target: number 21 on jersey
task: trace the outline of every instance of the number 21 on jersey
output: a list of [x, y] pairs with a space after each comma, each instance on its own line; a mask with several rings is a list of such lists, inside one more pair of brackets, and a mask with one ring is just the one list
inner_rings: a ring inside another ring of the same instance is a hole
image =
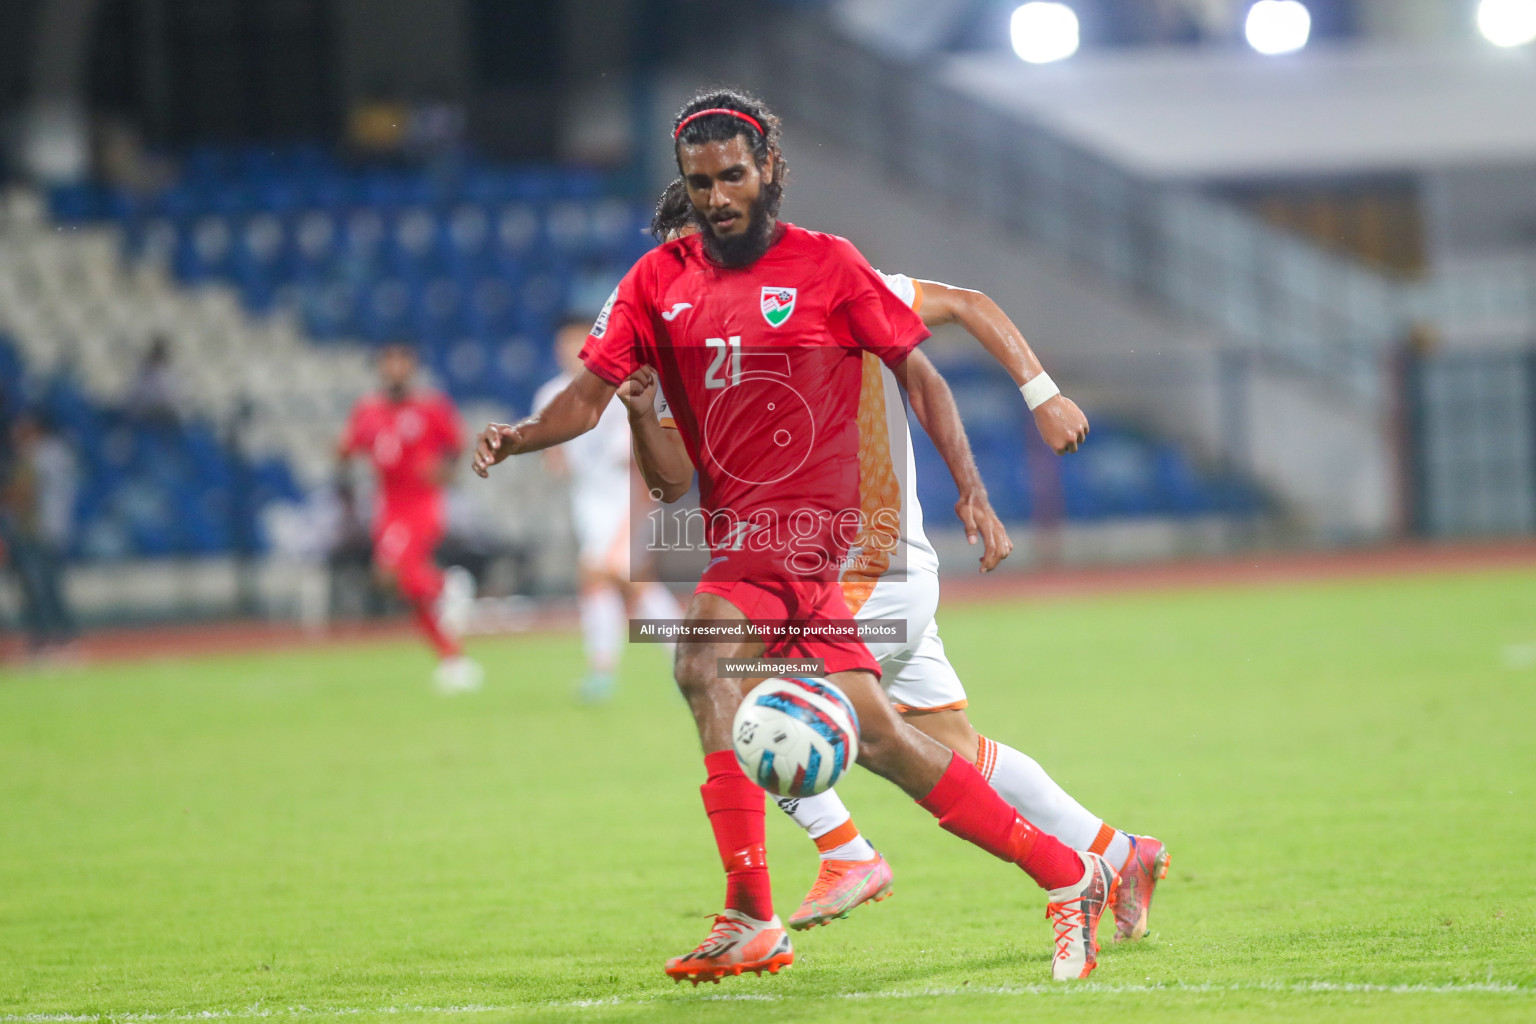
[[[716, 338], [705, 338], [705, 346], [716, 350], [714, 357], [706, 371], [705, 378], [705, 389], [721, 389], [739, 384], [741, 380], [741, 336], [732, 336], [728, 339]], [[722, 378], [720, 374], [728, 358], [730, 359], [729, 381]]]

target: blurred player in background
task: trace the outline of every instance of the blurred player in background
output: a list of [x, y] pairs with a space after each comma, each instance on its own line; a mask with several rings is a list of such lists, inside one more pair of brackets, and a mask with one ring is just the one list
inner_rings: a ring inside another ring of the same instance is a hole
[[[646, 569], [631, 562], [644, 551], [644, 544], [632, 544], [633, 532], [644, 508], [653, 503], [632, 473], [631, 439], [623, 403], [611, 402], [592, 430], [544, 452], [548, 465], [569, 481], [573, 527], [578, 545], [579, 604], [587, 671], [578, 693], [583, 700], [596, 703], [611, 697], [625, 631], [625, 618], [678, 619], [683, 610], [667, 588], [658, 582], [632, 582]], [[541, 387], [533, 400], [536, 414], [567, 386], [583, 368], [578, 356], [592, 326], [590, 318], [569, 318], [556, 333], [556, 354], [562, 372]]]
[[[1148, 933], [1150, 904], [1156, 882], [1165, 876], [1170, 857], [1160, 840], [1115, 829], [1083, 808], [1027, 754], [977, 733], [967, 716], [968, 696], [946, 653], [934, 618], [939, 600], [938, 558], [923, 529], [923, 512], [917, 498], [911, 435], [896, 378], [875, 359], [866, 355], [865, 384], [860, 397], [861, 483], [866, 503], [898, 511], [899, 534], [880, 544], [865, 543], [858, 562], [844, 570], [841, 582], [849, 609], [858, 619], [904, 619], [909, 623], [906, 642], [868, 644], [884, 671], [881, 682], [894, 706], [912, 725], [973, 762], [993, 787], [1028, 819], [1076, 849], [1102, 854], [1121, 876], [1115, 903], [1116, 941], [1138, 940]], [[932, 327], [959, 323], [1005, 368], [1024, 392], [1040, 435], [1058, 456], [1074, 452], [1088, 434], [1088, 421], [1076, 404], [1058, 392], [1020, 331], [994, 301], [981, 292], [877, 271], [887, 287]], [[835, 790], [807, 798], [775, 798], [816, 843], [822, 857], [818, 879], [788, 924], [798, 930], [824, 924], [891, 890], [889, 864], [859, 832]], [[666, 465], [647, 485], [659, 489], [663, 501], [675, 501], [694, 468], [649, 366], [626, 381], [617, 394], [629, 409], [641, 469]], [[965, 505], [966, 480], [978, 478], [953, 395], [920, 351], [909, 358], [908, 392], [920, 419], [954, 473]], [[683, 181], [678, 179], [662, 194], [651, 229], [660, 242], [700, 230]], [[905, 456], [906, 473], [896, 473], [894, 460]]]
[[[473, 465], [482, 476], [507, 456], [546, 448], [593, 429], [628, 376], [651, 364], [672, 396], [679, 431], [700, 474], [700, 494], [712, 558], [688, 607], [689, 622], [716, 620], [751, 630], [776, 622], [804, 623], [805, 632], [773, 637], [767, 654], [810, 659], [853, 703], [860, 722], [859, 763], [899, 786], [947, 830], [1019, 868], [1045, 890], [1057, 941], [1051, 976], [1062, 980], [1087, 977], [1096, 964], [1095, 928], [1114, 891], [1115, 874], [1101, 855], [1076, 852], [1023, 817], [988, 784], [972, 763], [902, 721], [877, 685], [882, 670], [861, 640], [832, 636], [822, 625], [847, 622], [848, 612], [835, 572], [848, 548], [847, 526], [860, 512], [855, 425], [865, 351], [905, 375], [912, 350], [930, 334], [916, 314], [887, 288], [850, 242], [778, 221], [785, 170], [775, 115], [757, 99], [723, 89], [691, 99], [674, 121], [674, 150], [694, 206], [707, 212], [707, 230], [653, 249], [627, 273], [581, 351], [584, 369], [540, 414], [514, 425], [491, 424], [480, 434]], [[667, 975], [696, 982], [749, 971], [774, 973], [794, 960], [789, 936], [774, 911], [764, 844], [764, 793], [742, 773], [731, 747], [732, 718], [742, 699], [742, 679], [720, 673], [720, 658], [735, 658], [757, 641], [690, 638], [679, 644], [674, 674], [695, 719], [708, 776], [701, 793], [726, 875], [726, 906], [699, 947], [666, 963]], [[1007, 536], [985, 502], [969, 510], [989, 549]], [[746, 376], [749, 361], [792, 385]]]
[[376, 575], [406, 600], [440, 660], [433, 678], [440, 692], [447, 694], [475, 691], [481, 687], [483, 673], [479, 665], [463, 654], [459, 640], [472, 596], [472, 583], [456, 572], [453, 586], [445, 588], [445, 575], [435, 564], [435, 552], [445, 530], [444, 491], [451, 480], [462, 446], [463, 428], [448, 397], [416, 386], [417, 358], [413, 348], [399, 343], [384, 346], [377, 359], [382, 390], [358, 400], [337, 446], [343, 475], [352, 456], [366, 456], [377, 474], [378, 496], [373, 527], [373, 558]]
[[44, 417], [24, 412], [10, 428], [14, 446], [7, 457], [0, 459], [0, 566], [8, 563], [16, 575], [22, 598], [29, 653], [37, 657], [62, 654], [76, 638], [77, 627], [64, 587], [64, 558], [73, 533], [74, 508], [78, 487], [77, 463], [71, 447]]

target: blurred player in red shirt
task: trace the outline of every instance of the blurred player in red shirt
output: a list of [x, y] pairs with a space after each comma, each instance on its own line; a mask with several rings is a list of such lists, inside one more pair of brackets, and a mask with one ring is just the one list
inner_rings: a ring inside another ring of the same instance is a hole
[[404, 597], [440, 659], [434, 678], [440, 691], [449, 694], [477, 690], [483, 676], [479, 665], [464, 656], [454, 629], [448, 626], [444, 606], [444, 575], [433, 558], [445, 531], [444, 493], [462, 448], [463, 427], [450, 400], [439, 392], [416, 387], [417, 357], [406, 344], [390, 344], [381, 351], [378, 362], [382, 390], [358, 400], [338, 445], [341, 462], [365, 454], [377, 473], [378, 497], [373, 529], [373, 555], [376, 574]]
[[[994, 790], [973, 764], [901, 720], [878, 685], [881, 668], [862, 641], [828, 637], [823, 626], [850, 619], [837, 574], [856, 537], [860, 517], [857, 413], [866, 351], [904, 378], [909, 355], [929, 333], [911, 307], [894, 294], [848, 241], [778, 221], [785, 167], [778, 143], [778, 119], [759, 100], [724, 89], [690, 100], [674, 123], [674, 144], [680, 170], [705, 231], [659, 246], [632, 267], [596, 324], [581, 357], [586, 367], [542, 412], [515, 425], [493, 424], [480, 434], [473, 466], [482, 476], [505, 456], [548, 448], [592, 429], [626, 378], [644, 365], [654, 367], [698, 479], [712, 558], [687, 610], [690, 622], [714, 620], [763, 627], [789, 620], [808, 632], [767, 642], [768, 655], [813, 659], [854, 704], [860, 724], [859, 763], [899, 786], [951, 832], [1019, 867], [1046, 891], [1056, 934], [1053, 978], [1085, 978], [1095, 965], [1094, 931], [1114, 889], [1115, 874], [1100, 854], [1075, 852], [1025, 819]], [[703, 944], [665, 965], [669, 976], [696, 982], [749, 971], [774, 973], [794, 960], [789, 937], [773, 908], [764, 848], [764, 793], [742, 773], [732, 752], [731, 729], [743, 681], [718, 671], [719, 659], [738, 657], [752, 641], [685, 639], [678, 644], [675, 676], [696, 720], [708, 778], [701, 791], [727, 878], [726, 906]], [[990, 543], [1005, 536], [991, 509], [978, 530]]]

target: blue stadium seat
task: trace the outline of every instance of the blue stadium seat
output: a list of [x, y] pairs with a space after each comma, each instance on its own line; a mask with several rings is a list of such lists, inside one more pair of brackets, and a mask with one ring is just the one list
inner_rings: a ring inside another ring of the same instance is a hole
[[48, 196], [50, 212], [55, 219], [66, 224], [83, 223], [98, 219], [108, 213], [105, 193], [93, 183], [76, 183], [52, 187]]
[[358, 333], [367, 341], [379, 343], [405, 336], [408, 329], [412, 295], [412, 290], [407, 282], [399, 278], [386, 278], [375, 283], [364, 292], [359, 303], [356, 321]]
[[473, 281], [466, 305], [464, 317], [467, 328], [480, 338], [487, 339], [504, 336], [513, 330], [517, 299], [517, 282], [510, 282], [503, 277], [491, 275]]
[[0, 334], [0, 400], [3, 400], [7, 409], [14, 409], [20, 402], [24, 370], [19, 356], [9, 338]]
[[464, 329], [464, 318], [462, 314], [466, 304], [464, 290], [456, 279], [437, 276], [415, 289], [412, 305], [413, 333], [418, 337], [441, 339], [458, 336]]

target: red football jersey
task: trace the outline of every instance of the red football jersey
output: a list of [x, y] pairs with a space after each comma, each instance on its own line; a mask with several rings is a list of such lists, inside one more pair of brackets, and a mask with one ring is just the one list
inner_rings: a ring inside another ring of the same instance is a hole
[[774, 562], [732, 553], [777, 551], [790, 576], [835, 578], [837, 570], [812, 556], [816, 549], [835, 559], [848, 552], [860, 515], [857, 417], [865, 350], [895, 367], [929, 334], [917, 314], [891, 291], [848, 240], [784, 224], [781, 235], [761, 258], [746, 268], [719, 268], [704, 255], [701, 235], [683, 238], [653, 249], [629, 271], [598, 320], [580, 356], [590, 371], [615, 385], [643, 364], [654, 367], [698, 474], [709, 543], [717, 562], [729, 557], [743, 566], [741, 579], [775, 574]]
[[386, 509], [398, 509], [414, 505], [435, 503], [442, 489], [437, 477], [442, 460], [455, 458], [461, 452], [463, 431], [457, 413], [447, 397], [433, 391], [419, 391], [397, 403], [381, 393], [362, 398], [352, 412], [341, 441], [343, 454], [367, 454], [379, 477], [381, 501]]

